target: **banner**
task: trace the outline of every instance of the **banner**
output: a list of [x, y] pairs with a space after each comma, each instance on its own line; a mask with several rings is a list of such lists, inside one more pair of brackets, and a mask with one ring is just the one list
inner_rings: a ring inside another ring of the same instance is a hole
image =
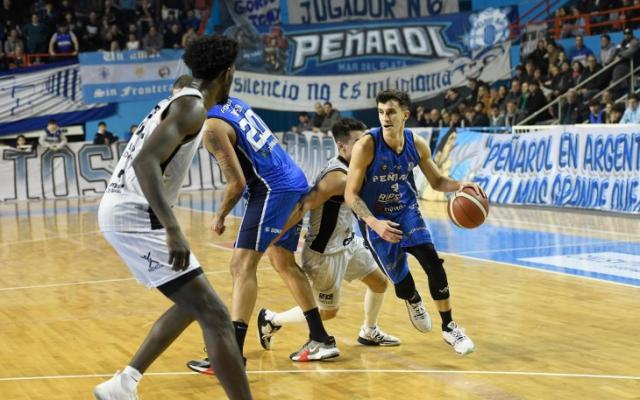
[[23, 133], [29, 131], [44, 129], [49, 119], [56, 119], [61, 126], [82, 123], [89, 119], [97, 119], [109, 116], [115, 112], [115, 107], [103, 104], [97, 104], [87, 105], [83, 104], [83, 95], [80, 89], [79, 68], [77, 64], [60, 66], [34, 67], [27, 72], [17, 73], [13, 71], [0, 75], [0, 134]]
[[[536, 205], [579, 208], [632, 213], [640, 213], [640, 125], [577, 125], [552, 127], [540, 131], [523, 134], [506, 134], [500, 135], [479, 133], [463, 129], [451, 132], [439, 144], [435, 159], [443, 173], [459, 180], [475, 181], [483, 187], [492, 203], [518, 205]], [[444, 199], [443, 194], [427, 189], [422, 196], [428, 199]]]
[[414, 102], [434, 97], [453, 87], [465, 86], [468, 78], [477, 78], [490, 83], [510, 75], [510, 43], [504, 43], [472, 52], [471, 56], [439, 60], [425, 64], [375, 73], [321, 76], [289, 76], [262, 74], [236, 70], [232, 87], [232, 95], [244, 99], [254, 107], [272, 110], [303, 111], [313, 110], [314, 103], [330, 101], [335, 109], [342, 110], [357, 110], [375, 107], [375, 98], [378, 92], [385, 89], [398, 89], [408, 92]]
[[82, 80], [82, 89], [85, 103], [102, 102], [120, 102], [156, 99], [160, 96], [170, 96], [173, 82], [177, 75], [183, 50], [163, 49], [153, 55], [145, 51], [136, 51], [132, 50], [117, 52], [84, 52], [79, 54], [80, 66], [80, 73]]
[[430, 16], [442, 14], [455, 13], [459, 11], [458, 0], [409, 0], [405, 1], [373, 0], [304, 0], [298, 1], [288, 0], [288, 24], [302, 24], [336, 22], [355, 20], [368, 20], [411, 18]]
[[[490, 8], [478, 13], [458, 13], [425, 17], [412, 13], [413, 18], [403, 18], [403, 13], [393, 13], [394, 18], [372, 19], [348, 22], [339, 22], [316, 24], [276, 24], [256, 26], [245, 13], [241, 13], [227, 1], [226, 18], [221, 18], [215, 30], [239, 41], [240, 49], [237, 64], [239, 70], [263, 73], [294, 75], [323, 75], [364, 73], [399, 68], [445, 58], [470, 58], [472, 51], [495, 45], [509, 40], [509, 24], [515, 20], [517, 11], [516, 7]], [[416, 2], [387, 2], [385, 7], [395, 10], [410, 10], [416, 8], [411, 4]], [[289, 7], [301, 7], [302, 2], [297, 5], [290, 1]]]
[[[56, 152], [39, 147], [30, 152], [19, 151], [13, 148], [4, 146], [0, 147], [0, 201], [15, 200], [68, 198], [99, 195], [103, 193], [119, 158], [126, 146], [127, 142], [119, 142], [109, 146], [75, 142]], [[337, 149], [332, 136], [321, 133], [307, 132], [296, 134], [290, 133], [278, 134], [282, 144], [295, 161], [304, 170], [310, 185], [329, 159], [337, 155]], [[188, 175], [182, 187], [183, 190], [222, 189], [226, 182], [223, 175], [216, 162], [202, 146], [194, 158]], [[427, 128], [413, 130], [429, 141], [432, 130]]]

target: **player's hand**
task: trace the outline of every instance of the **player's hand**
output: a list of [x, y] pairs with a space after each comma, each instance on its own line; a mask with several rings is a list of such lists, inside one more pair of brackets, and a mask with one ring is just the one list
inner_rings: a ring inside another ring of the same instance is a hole
[[394, 222], [387, 220], [376, 220], [372, 226], [372, 229], [382, 238], [387, 241], [391, 243], [397, 243], [403, 238], [403, 233], [400, 229], [400, 225]]
[[179, 230], [167, 230], [167, 246], [169, 250], [169, 264], [171, 264], [174, 271], [184, 271], [190, 264], [190, 251], [188, 243], [182, 232]]
[[481, 196], [482, 197], [487, 198], [487, 196], [483, 189], [476, 183], [472, 182], [461, 182], [459, 190], [458, 188], [458, 192], [463, 190], [466, 187], [470, 187], [474, 189], [477, 195]]
[[221, 216], [220, 214], [216, 213], [213, 221], [211, 227], [212, 230], [219, 235], [223, 234], [226, 228], [225, 221], [225, 216]]

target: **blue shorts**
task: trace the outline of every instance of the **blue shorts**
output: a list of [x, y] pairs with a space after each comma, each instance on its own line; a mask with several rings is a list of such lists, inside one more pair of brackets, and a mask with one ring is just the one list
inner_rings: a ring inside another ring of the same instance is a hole
[[359, 220], [359, 225], [365, 241], [366, 246], [370, 249], [375, 260], [395, 285], [406, 277], [409, 271], [408, 265], [406, 248], [415, 246], [421, 244], [432, 243], [431, 235], [420, 212], [417, 204], [406, 208], [404, 212], [399, 217], [394, 219], [393, 222], [399, 223], [404, 236], [399, 243], [391, 243], [383, 239], [363, 222]]
[[[253, 193], [249, 194], [246, 208], [234, 247], [264, 252], [274, 238], [280, 234], [289, 216], [300, 200], [306, 195], [307, 191], [296, 191], [298, 192], [261, 193], [257, 194]], [[275, 244], [293, 252], [297, 249], [301, 228], [301, 223], [287, 232]]]

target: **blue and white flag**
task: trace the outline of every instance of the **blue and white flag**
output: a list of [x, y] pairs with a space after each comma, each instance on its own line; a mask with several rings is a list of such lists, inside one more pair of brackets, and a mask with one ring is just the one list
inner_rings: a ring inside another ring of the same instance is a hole
[[85, 120], [103, 118], [114, 113], [114, 107], [106, 104], [95, 104], [87, 105], [83, 103], [83, 94], [81, 90], [79, 70], [79, 64], [68, 64], [63, 66], [50, 66], [36, 67], [25, 72], [18, 72], [12, 71], [0, 75], [0, 135], [43, 129], [48, 119], [55, 118], [61, 126], [83, 123]]
[[80, 72], [82, 79], [82, 89], [86, 103], [101, 102], [119, 102], [155, 99], [170, 94], [173, 81], [177, 74], [183, 50], [164, 49], [156, 54], [150, 54], [145, 51], [99, 52], [81, 53], [79, 57], [80, 61]]

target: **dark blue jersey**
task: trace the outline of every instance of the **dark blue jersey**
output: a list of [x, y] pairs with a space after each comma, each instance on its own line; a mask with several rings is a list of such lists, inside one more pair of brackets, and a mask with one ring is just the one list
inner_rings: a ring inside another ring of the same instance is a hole
[[249, 193], [303, 191], [308, 189], [308, 182], [303, 172], [284, 149], [262, 119], [245, 103], [239, 99], [231, 97], [226, 103], [216, 105], [209, 110], [208, 117], [221, 119], [230, 124], [236, 132], [236, 143], [234, 148], [239, 160], [246, 180]]
[[404, 129], [404, 146], [399, 155], [384, 142], [382, 128], [374, 128], [368, 133], [374, 139], [374, 157], [366, 172], [364, 183], [359, 194], [375, 217], [379, 219], [397, 220], [408, 207], [417, 207], [417, 200], [418, 196], [413, 176], [413, 169], [419, 165], [419, 156], [411, 130]]

